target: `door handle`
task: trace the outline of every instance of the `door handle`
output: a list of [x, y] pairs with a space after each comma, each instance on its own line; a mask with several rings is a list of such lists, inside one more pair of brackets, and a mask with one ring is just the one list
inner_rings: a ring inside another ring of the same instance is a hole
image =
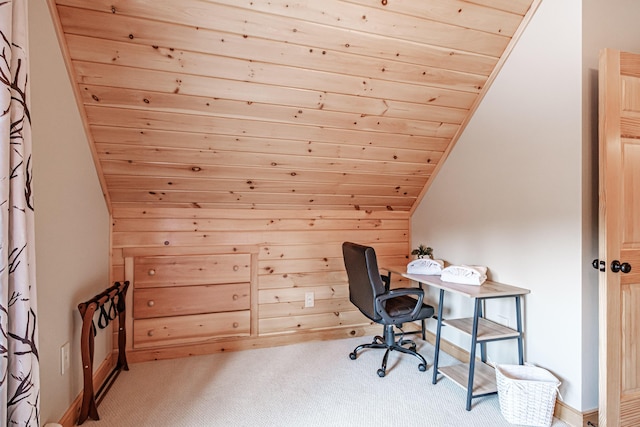
[[606, 265], [605, 261], [597, 260], [599, 259], [595, 259], [592, 261], [592, 265], [594, 269], [597, 269], [602, 272], [606, 271]]
[[615, 273], [620, 272], [625, 273], [625, 274], [630, 272], [631, 270], [631, 265], [625, 262], [621, 263], [617, 260], [614, 260], [611, 264], [611, 270]]

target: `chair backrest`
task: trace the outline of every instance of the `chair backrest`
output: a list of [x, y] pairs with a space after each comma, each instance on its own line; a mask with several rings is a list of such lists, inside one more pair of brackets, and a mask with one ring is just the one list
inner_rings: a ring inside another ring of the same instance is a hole
[[375, 321], [379, 320], [382, 317], [375, 312], [375, 298], [379, 295], [386, 293], [385, 285], [379, 273], [375, 251], [372, 247], [365, 246], [349, 242], [344, 242], [342, 246], [344, 262], [348, 277], [350, 301], [366, 316]]

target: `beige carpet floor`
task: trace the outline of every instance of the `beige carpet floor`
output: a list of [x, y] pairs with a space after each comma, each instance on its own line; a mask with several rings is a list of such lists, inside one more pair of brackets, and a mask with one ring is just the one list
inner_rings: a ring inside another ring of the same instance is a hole
[[[418, 349], [427, 359], [429, 364], [427, 372], [419, 372], [416, 358], [395, 352], [391, 353], [386, 377], [380, 379], [376, 373], [384, 353], [380, 350], [364, 350], [354, 362], [347, 356], [357, 344], [370, 341], [370, 337], [329, 341], [317, 341], [281, 347], [250, 350], [171, 360], [132, 364], [129, 371], [123, 371], [98, 408], [100, 421], [88, 420], [83, 424], [90, 427], [105, 426], [131, 427], [148, 426], [333, 426], [435, 426], [450, 427], [473, 426], [492, 427], [511, 426], [501, 415], [497, 395], [475, 398], [471, 412], [465, 410], [465, 391], [446, 378], [441, 378], [435, 386], [432, 382], [433, 346], [418, 339]], [[442, 365], [460, 363], [446, 354], [441, 356]], [[553, 427], [569, 427], [564, 423], [554, 418]]]

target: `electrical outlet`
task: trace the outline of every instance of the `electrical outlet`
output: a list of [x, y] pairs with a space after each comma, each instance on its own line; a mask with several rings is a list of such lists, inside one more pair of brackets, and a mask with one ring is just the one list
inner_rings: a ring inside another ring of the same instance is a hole
[[61, 375], [64, 375], [66, 371], [70, 368], [70, 345], [67, 341], [60, 349], [60, 363]]
[[314, 292], [306, 292], [305, 295], [305, 307], [314, 307]]

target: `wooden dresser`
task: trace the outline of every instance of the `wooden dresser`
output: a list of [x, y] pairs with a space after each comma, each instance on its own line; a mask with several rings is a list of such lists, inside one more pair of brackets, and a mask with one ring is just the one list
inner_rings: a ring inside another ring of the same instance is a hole
[[251, 327], [251, 253], [231, 253], [225, 254], [138, 256], [133, 258], [133, 312], [132, 345], [133, 349], [143, 349], [174, 345], [190, 344], [207, 341], [217, 338], [250, 336]]

